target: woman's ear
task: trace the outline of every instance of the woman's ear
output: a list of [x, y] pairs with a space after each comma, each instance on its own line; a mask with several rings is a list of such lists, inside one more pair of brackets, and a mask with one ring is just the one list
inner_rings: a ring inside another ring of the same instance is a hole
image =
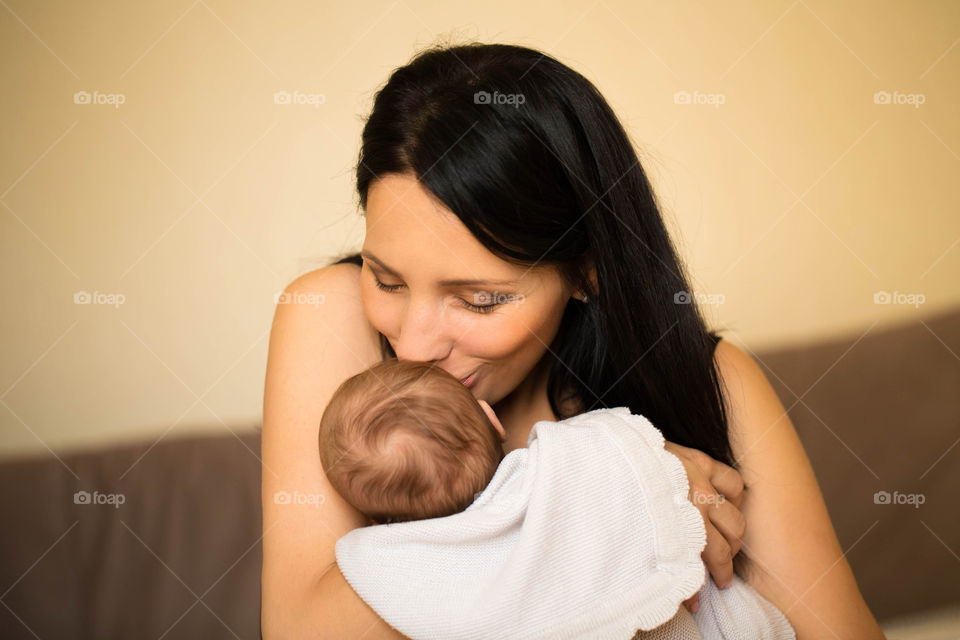
[[589, 292], [582, 289], [577, 290], [573, 297], [583, 302], [587, 302], [588, 297], [595, 297], [598, 292], [598, 283], [595, 264], [591, 256], [584, 259], [585, 268], [589, 284], [590, 290]]
[[478, 400], [479, 404], [486, 414], [488, 418], [501, 437], [501, 441], [505, 441], [507, 437], [505, 430], [493, 410], [488, 403], [483, 400]]
[[588, 271], [590, 284], [594, 295], [598, 292], [598, 282], [595, 264], [592, 259], [588, 261], [589, 266]]

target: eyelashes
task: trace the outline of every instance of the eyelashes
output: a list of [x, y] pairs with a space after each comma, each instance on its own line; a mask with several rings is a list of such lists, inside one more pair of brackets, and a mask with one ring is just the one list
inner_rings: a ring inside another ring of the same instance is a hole
[[375, 276], [375, 282], [377, 287], [382, 290], [388, 292], [394, 292], [401, 285], [386, 285], [382, 283]]
[[[460, 299], [463, 305], [468, 309], [477, 313], [484, 314], [490, 313], [501, 304], [497, 303], [486, 305], [474, 305], [464, 300]], [[375, 283], [378, 289], [385, 292], [390, 293], [396, 292], [402, 285], [386, 285], [379, 281], [379, 279], [374, 276]]]

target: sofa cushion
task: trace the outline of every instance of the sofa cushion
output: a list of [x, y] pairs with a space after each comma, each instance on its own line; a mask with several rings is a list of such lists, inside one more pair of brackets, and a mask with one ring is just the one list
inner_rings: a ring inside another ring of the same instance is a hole
[[843, 339], [758, 353], [757, 358], [785, 406], [810, 458], [840, 542], [868, 605], [879, 619], [960, 602], [960, 520], [957, 516], [957, 494], [960, 482], [960, 312], [953, 311], [895, 327], [858, 332]]
[[61, 456], [62, 462], [50, 456], [0, 463], [0, 482], [7, 490], [0, 494], [0, 512], [5, 523], [0, 558], [0, 585], [13, 586], [2, 599], [8, 608], [0, 608], [0, 638], [160, 638], [259, 638], [261, 543], [259, 433], [249, 428], [239, 438], [232, 435], [173, 439]]

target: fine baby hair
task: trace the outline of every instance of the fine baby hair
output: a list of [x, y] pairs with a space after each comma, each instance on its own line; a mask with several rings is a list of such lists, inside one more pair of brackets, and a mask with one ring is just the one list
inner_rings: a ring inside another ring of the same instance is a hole
[[500, 436], [484, 409], [465, 386], [444, 370], [426, 363], [387, 359], [347, 379], [337, 388], [322, 417], [319, 430], [319, 450], [322, 467], [330, 483], [343, 498], [376, 524], [440, 517], [463, 511], [488, 484], [503, 456]]

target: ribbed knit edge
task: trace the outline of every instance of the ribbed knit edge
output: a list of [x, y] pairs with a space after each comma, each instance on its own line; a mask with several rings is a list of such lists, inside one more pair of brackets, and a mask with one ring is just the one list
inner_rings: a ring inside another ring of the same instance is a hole
[[[706, 529], [700, 512], [689, 499], [689, 483], [684, 466], [679, 459], [664, 448], [665, 440], [661, 432], [642, 416], [635, 416], [643, 418], [647, 435], [657, 443], [656, 454], [667, 475], [670, 486], [670, 507], [676, 507], [679, 521], [674, 526], [678, 533], [676, 545], [680, 547], [682, 553], [676, 563], [681, 565], [678, 574], [667, 572], [674, 578], [668, 589], [654, 601], [638, 602], [637, 598], [650, 590], [649, 585], [626, 592], [611, 602], [599, 603], [606, 612], [606, 617], [595, 609], [574, 618], [564, 620], [546, 630], [533, 634], [530, 638], [622, 637], [629, 638], [639, 629], [648, 630], [658, 627], [674, 617], [684, 601], [699, 591], [706, 580], [706, 569], [700, 556], [706, 543]], [[613, 413], [625, 421], [630, 413], [628, 407], [598, 410]], [[643, 610], [630, 617], [624, 617], [623, 612], [633, 606]], [[633, 424], [623, 427], [634, 429]]]

